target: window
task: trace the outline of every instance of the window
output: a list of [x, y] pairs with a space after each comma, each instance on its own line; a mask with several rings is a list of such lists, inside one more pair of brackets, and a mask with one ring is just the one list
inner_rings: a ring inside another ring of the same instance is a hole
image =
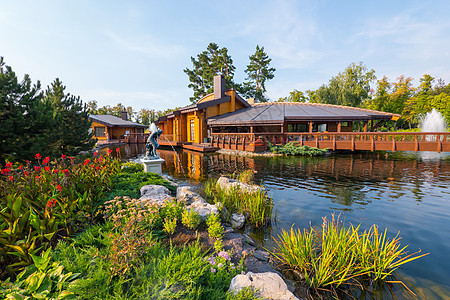
[[347, 122], [341, 122], [341, 126], [344, 127], [348, 127], [349, 125], [349, 123]]
[[190, 141], [194, 142], [195, 140], [195, 122], [192, 118], [190, 121]]
[[95, 136], [98, 137], [104, 137], [106, 136], [105, 127], [96, 127], [94, 128], [95, 132]]
[[287, 132], [307, 132], [308, 130], [308, 124], [302, 123], [300, 124], [288, 124], [287, 128]]

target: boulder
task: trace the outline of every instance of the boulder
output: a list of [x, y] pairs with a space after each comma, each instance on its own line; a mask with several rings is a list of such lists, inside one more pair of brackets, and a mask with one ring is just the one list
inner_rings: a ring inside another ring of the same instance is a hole
[[194, 192], [193, 192], [191, 187], [189, 186], [183, 186], [177, 188], [177, 200], [183, 202], [187, 205], [189, 205], [193, 203], [194, 202], [199, 201], [206, 202], [201, 196]]
[[196, 212], [200, 215], [202, 221], [206, 220], [208, 215], [214, 213], [218, 213], [219, 211], [216, 205], [212, 205], [208, 203], [205, 200], [201, 199], [203, 200], [198, 200], [192, 203], [189, 206], [185, 207], [189, 210], [192, 210]]
[[239, 229], [243, 227], [245, 223], [245, 217], [243, 214], [237, 213], [235, 213], [231, 215], [230, 220], [231, 224], [234, 229]]
[[243, 275], [238, 275], [233, 278], [231, 282], [229, 290], [236, 294], [244, 288], [250, 287], [257, 297], [264, 299], [291, 300], [299, 299], [293, 295], [291, 291], [289, 291], [287, 285], [279, 275], [273, 272], [257, 273], [248, 272], [247, 274]]
[[163, 186], [157, 185], [145, 185], [140, 189], [141, 195], [141, 196], [140, 200], [143, 201], [150, 202], [159, 206], [163, 205], [166, 200], [169, 200], [174, 199], [171, 195], [170, 190]]
[[257, 192], [261, 190], [261, 187], [256, 185], [251, 185], [240, 182], [237, 180], [231, 179], [223, 176], [218, 179], [217, 184], [221, 189], [225, 190], [236, 189], [240, 190], [244, 192], [253, 193]]

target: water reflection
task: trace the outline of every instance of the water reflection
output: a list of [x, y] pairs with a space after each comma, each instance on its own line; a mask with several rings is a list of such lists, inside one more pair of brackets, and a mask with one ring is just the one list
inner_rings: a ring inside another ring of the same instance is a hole
[[[178, 151], [178, 155], [172, 150], [158, 149], [158, 153], [165, 161], [162, 170], [181, 181], [186, 180], [192, 183], [200, 183], [209, 178], [216, 178], [220, 176], [249, 169], [255, 171], [255, 181], [262, 184], [274, 199], [279, 221], [267, 232], [251, 232], [252, 236], [264, 246], [270, 249], [273, 245], [270, 236], [277, 236], [283, 229], [288, 229], [293, 225], [299, 228], [321, 225], [322, 217], [334, 212], [341, 212], [346, 223], [361, 224], [361, 229], [367, 229], [373, 224], [378, 224], [383, 231], [387, 226], [389, 236], [393, 238], [399, 231], [402, 237], [402, 245], [409, 245], [410, 253], [421, 249], [432, 254], [409, 265], [397, 273], [410, 281], [416, 287], [419, 299], [443, 299], [449, 296], [450, 261], [448, 255], [450, 248], [450, 166], [449, 155], [433, 160], [424, 160], [417, 154], [412, 153], [376, 154], [371, 153], [339, 155], [318, 158], [300, 157], [239, 157], [221, 154], [205, 154], [189, 151]], [[412, 299], [399, 285], [394, 285], [391, 292], [385, 291], [376, 291], [372, 294], [360, 294], [359, 299], [380, 299], [385, 298]], [[121, 151], [133, 157], [136, 153], [143, 153], [139, 145], [131, 145], [130, 149]]]

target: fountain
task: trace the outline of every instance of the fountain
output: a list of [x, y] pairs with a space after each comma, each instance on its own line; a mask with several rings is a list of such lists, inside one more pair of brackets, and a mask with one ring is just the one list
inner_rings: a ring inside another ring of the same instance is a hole
[[154, 172], [160, 175], [162, 174], [162, 166], [161, 166], [165, 159], [162, 159], [157, 155], [156, 150], [159, 146], [157, 142], [158, 137], [164, 132], [153, 123], [152, 123], [149, 128], [150, 134], [147, 140], [146, 145], [146, 156], [140, 161], [143, 163], [145, 172]]
[[[445, 132], [447, 127], [445, 120], [441, 113], [434, 108], [429, 112], [425, 116], [421, 118], [420, 124], [420, 128], [421, 132]], [[422, 152], [420, 155], [423, 160], [433, 160], [440, 159], [441, 155], [439, 153], [427, 152]], [[437, 135], [426, 135], [425, 140], [428, 142], [433, 142], [437, 140]], [[443, 137], [440, 138], [443, 140]]]
[[429, 112], [421, 119], [420, 126], [421, 132], [444, 132], [447, 128], [445, 120], [441, 113], [439, 112], [434, 108]]

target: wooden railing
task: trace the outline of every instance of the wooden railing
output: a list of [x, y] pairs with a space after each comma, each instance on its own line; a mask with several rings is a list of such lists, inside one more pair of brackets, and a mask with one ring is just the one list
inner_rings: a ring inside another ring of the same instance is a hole
[[[373, 151], [377, 150], [392, 151], [423, 151], [450, 152], [450, 132], [397, 132], [393, 133], [385, 132], [369, 132], [365, 133], [361, 132], [335, 133], [269, 133], [213, 133], [212, 138], [211, 145], [225, 149], [253, 151], [261, 151], [261, 141], [264, 145], [263, 149], [267, 149], [267, 142], [278, 145], [290, 142], [295, 142], [299, 145], [303, 145], [315, 147], [323, 149], [326, 148], [333, 150], [366, 150]], [[257, 145], [257, 150], [251, 150]]]

